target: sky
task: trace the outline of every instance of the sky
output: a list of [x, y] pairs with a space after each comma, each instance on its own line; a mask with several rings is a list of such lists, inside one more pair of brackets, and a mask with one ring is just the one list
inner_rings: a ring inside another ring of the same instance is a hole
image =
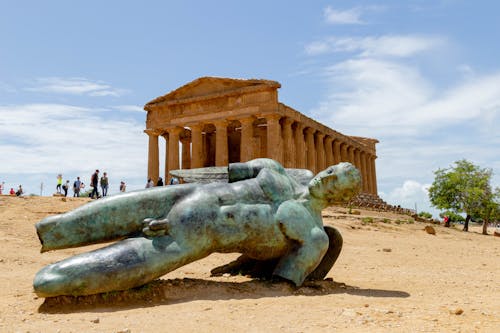
[[117, 193], [120, 181], [126, 181], [128, 190], [144, 188], [147, 174], [147, 136], [144, 132], [146, 112], [142, 108], [147, 102], [202, 76], [267, 79], [281, 82], [278, 100], [344, 134], [378, 139], [376, 164], [379, 195], [388, 203], [438, 214], [428, 201], [427, 191], [438, 168], [450, 168], [456, 160], [466, 159], [479, 166], [493, 169], [492, 186], [500, 186], [500, 19], [500, 2], [491, 0], [325, 1], [147, 1], [56, 1], [0, 0], [0, 178], [8, 189], [22, 184], [27, 194], [53, 195], [58, 173], [71, 182], [79, 175], [87, 184], [94, 169], [108, 172], [111, 194]]

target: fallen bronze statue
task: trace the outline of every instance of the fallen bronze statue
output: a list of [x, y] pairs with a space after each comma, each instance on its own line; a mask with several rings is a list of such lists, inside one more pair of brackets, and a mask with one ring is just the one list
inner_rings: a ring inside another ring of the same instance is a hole
[[227, 253], [237, 252], [243, 254], [236, 261], [212, 270], [213, 274], [247, 270], [287, 280], [299, 287], [306, 279], [323, 279], [336, 261], [342, 246], [342, 238], [335, 228], [323, 226], [321, 210], [330, 205], [347, 201], [359, 191], [361, 183], [360, 172], [348, 162], [329, 167], [315, 176], [308, 169], [288, 172], [276, 161], [269, 159], [258, 159], [243, 163], [233, 163], [227, 168], [228, 183], [218, 182], [206, 184], [195, 183], [161, 187], [126, 193], [97, 200], [66, 213], [48, 217], [35, 225], [42, 247], [41, 252], [118, 240], [112, 244], [93, 251], [76, 255], [42, 268], [34, 278], [34, 292], [41, 297], [51, 297], [61, 295], [86, 295], [127, 289], [143, 285], [182, 266], [205, 257], [214, 252]]

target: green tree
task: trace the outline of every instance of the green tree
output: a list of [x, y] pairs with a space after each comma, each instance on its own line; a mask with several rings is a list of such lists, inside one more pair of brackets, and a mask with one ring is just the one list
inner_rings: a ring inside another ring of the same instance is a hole
[[488, 222], [497, 216], [498, 209], [499, 189], [492, 191], [490, 183], [492, 173], [491, 169], [481, 168], [464, 159], [454, 162], [455, 166], [447, 169], [439, 169], [434, 172], [435, 178], [433, 183], [429, 190], [429, 196], [431, 204], [439, 209], [447, 209], [457, 213], [465, 213], [466, 217], [463, 230], [468, 232], [468, 226], [471, 216], [475, 216], [480, 217], [484, 220], [483, 225], [483, 233], [486, 233]]

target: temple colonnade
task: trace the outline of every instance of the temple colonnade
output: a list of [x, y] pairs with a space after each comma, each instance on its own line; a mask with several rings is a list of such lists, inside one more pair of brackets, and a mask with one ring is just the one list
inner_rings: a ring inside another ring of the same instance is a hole
[[227, 79], [219, 78], [200, 78], [166, 95], [153, 100], [144, 107], [148, 114], [145, 133], [149, 136], [148, 155], [148, 176], [155, 181], [160, 177], [160, 165], [159, 140], [165, 140], [165, 167], [162, 173], [168, 182], [170, 170], [197, 168], [213, 166], [225, 166], [230, 163], [247, 161], [252, 159], [265, 157], [277, 160], [286, 168], [306, 168], [316, 173], [331, 165], [341, 162], [351, 162], [362, 172], [362, 192], [377, 195], [376, 164], [376, 139], [348, 136], [334, 130], [277, 101], [277, 88], [281, 87], [276, 81]]

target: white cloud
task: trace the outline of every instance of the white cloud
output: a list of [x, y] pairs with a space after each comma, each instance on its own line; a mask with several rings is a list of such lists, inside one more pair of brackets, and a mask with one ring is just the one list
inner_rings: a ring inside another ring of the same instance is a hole
[[329, 37], [316, 41], [310, 43], [305, 46], [305, 50], [306, 54], [314, 56], [328, 53], [347, 52], [351, 53], [356, 52], [358, 57], [384, 57], [388, 56], [395, 57], [408, 57], [416, 54], [432, 50], [447, 44], [444, 38], [432, 36], [406, 35], [386, 35], [377, 37]]
[[118, 89], [111, 86], [110, 85], [100, 81], [92, 81], [85, 78], [71, 78], [49, 77], [47, 78], [40, 78], [36, 79], [32, 86], [24, 89], [27, 91], [59, 94], [82, 95], [86, 95], [96, 97], [110, 96], [114, 97], [118, 97], [128, 92], [124, 89]]
[[324, 10], [324, 16], [327, 23], [334, 24], [362, 24], [361, 16], [363, 11], [361, 7], [357, 7], [345, 10], [334, 10], [331, 6], [327, 6]]
[[343, 10], [335, 9], [330, 6], [326, 7], [323, 12], [326, 23], [331, 24], [366, 24], [367, 22], [361, 18], [362, 16], [370, 12], [379, 12], [385, 9], [385, 6], [373, 5], [369, 5], [367, 6], [359, 6], [348, 9]]
[[[0, 151], [2, 151], [2, 160], [9, 163], [0, 163], [0, 173], [5, 181], [13, 186], [22, 183], [30, 193], [39, 193], [39, 179], [59, 173], [71, 180], [77, 176], [82, 176], [86, 183], [91, 172], [97, 168], [108, 172], [116, 189], [120, 179], [141, 182], [145, 178], [147, 157], [147, 136], [143, 133], [144, 121], [133, 118], [133, 114], [107, 110], [60, 104], [24, 104], [26, 105], [0, 106]], [[49, 178], [44, 184], [52, 184], [55, 178]], [[31, 183], [25, 182], [31, 179]]]
[[130, 112], [138, 112], [145, 113], [143, 106], [133, 105], [118, 105], [112, 107], [114, 110]]
[[399, 205], [406, 208], [417, 209], [418, 212], [425, 211], [432, 213], [436, 219], [438, 216], [438, 211], [432, 207], [428, 198], [428, 190], [431, 184], [422, 184], [413, 180], [405, 180], [403, 184], [395, 188], [388, 193], [381, 193], [381, 196], [385, 201], [394, 205]]

